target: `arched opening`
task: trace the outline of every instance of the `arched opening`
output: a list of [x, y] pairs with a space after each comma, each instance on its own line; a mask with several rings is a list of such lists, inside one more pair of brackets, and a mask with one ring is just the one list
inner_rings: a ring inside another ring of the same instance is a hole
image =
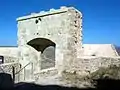
[[55, 45], [56, 47], [55, 43], [50, 40], [43, 38], [36, 38], [32, 40], [27, 43], [29, 45], [39, 52], [41, 52], [40, 59], [41, 59], [40, 62], [41, 63], [40, 66], [41, 69], [46, 69], [51, 67], [55, 67]]

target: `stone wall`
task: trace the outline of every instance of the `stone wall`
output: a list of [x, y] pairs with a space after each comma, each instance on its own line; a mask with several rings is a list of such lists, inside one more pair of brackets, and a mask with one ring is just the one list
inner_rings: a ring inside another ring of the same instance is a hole
[[91, 87], [91, 82], [90, 84], [89, 80], [85, 80], [85, 77], [90, 75], [92, 73], [96, 71], [101, 67], [108, 67], [110, 65], [120, 65], [120, 57], [94, 57], [90, 56], [92, 57], [82, 57], [77, 59], [76, 62], [74, 62], [73, 66], [71, 66], [73, 70], [70, 69], [70, 70], [67, 69], [66, 71], [61, 74], [63, 75], [58, 74], [57, 69], [53, 68], [41, 71], [41, 72], [35, 74], [36, 81], [34, 82], [38, 84], [49, 85], [54, 85], [52, 84], [56, 85], [69, 86], [73, 86], [82, 88], [82, 87], [86, 88], [87, 86], [90, 87]]
[[18, 62], [18, 58], [17, 57], [5, 56], [4, 57], [4, 63], [7, 63]]
[[50, 69], [46, 69], [34, 74], [35, 81], [39, 81], [40, 78], [44, 78], [54, 76], [58, 74], [58, 70], [55, 68], [48, 68]]
[[87, 75], [91, 73], [96, 71], [97, 70], [101, 67], [108, 67], [110, 65], [120, 65], [120, 57], [98, 57], [90, 56], [92, 57], [88, 56], [90, 57], [83, 57], [79, 58], [75, 61], [73, 65], [74, 65], [73, 68], [74, 66], [73, 70], [74, 72], [74, 69], [77, 70], [78, 73], [82, 75]]

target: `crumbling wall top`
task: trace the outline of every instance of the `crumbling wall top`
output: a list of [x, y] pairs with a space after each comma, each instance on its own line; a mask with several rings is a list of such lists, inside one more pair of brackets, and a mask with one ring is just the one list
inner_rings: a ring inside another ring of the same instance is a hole
[[32, 18], [41, 17], [50, 15], [62, 13], [66, 12], [70, 9], [74, 9], [75, 10], [79, 13], [81, 14], [82, 13], [73, 7], [69, 7], [63, 6], [61, 7], [59, 8], [61, 9], [53, 9], [53, 8], [48, 11], [41, 11], [38, 13], [31, 13], [31, 15], [29, 15], [17, 18], [17, 21], [20, 21]]

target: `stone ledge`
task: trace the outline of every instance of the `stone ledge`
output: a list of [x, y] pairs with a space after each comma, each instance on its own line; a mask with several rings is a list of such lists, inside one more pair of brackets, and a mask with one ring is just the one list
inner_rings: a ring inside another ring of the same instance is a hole
[[0, 66], [10, 65], [19, 64], [18, 62], [10, 62], [12, 63], [8, 63], [0, 64]]

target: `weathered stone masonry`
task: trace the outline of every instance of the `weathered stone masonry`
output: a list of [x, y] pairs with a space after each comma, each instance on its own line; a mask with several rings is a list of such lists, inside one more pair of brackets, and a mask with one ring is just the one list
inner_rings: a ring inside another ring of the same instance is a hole
[[[21, 76], [21, 80], [38, 80], [38, 82], [44, 81], [40, 78], [44, 78], [48, 77], [50, 80], [50, 76], [58, 75], [62, 75], [62, 72], [66, 72], [73, 73], [75, 72], [80, 75], [87, 75], [95, 71], [101, 67], [106, 67], [110, 65], [114, 62], [116, 62], [113, 64], [119, 64], [119, 58], [101, 57], [97, 57], [97, 56], [86, 58], [88, 57], [82, 57], [84, 56], [83, 52], [84, 48], [82, 48], [82, 16], [81, 12], [72, 7], [63, 7], [57, 10], [51, 9], [49, 9], [51, 10], [46, 12], [42, 11], [39, 13], [34, 13], [30, 15], [18, 18], [17, 20], [18, 22], [18, 47], [19, 51], [18, 54], [19, 58], [19, 62], [21, 63], [23, 69], [20, 75]], [[44, 51], [51, 45], [54, 49], [54, 58], [50, 59], [45, 57], [47, 59], [43, 59], [44, 55], [43, 56]], [[59, 79], [53, 79], [56, 80], [60, 83]], [[106, 64], [103, 63], [106, 62]], [[23, 67], [26, 66], [25, 68]]]

